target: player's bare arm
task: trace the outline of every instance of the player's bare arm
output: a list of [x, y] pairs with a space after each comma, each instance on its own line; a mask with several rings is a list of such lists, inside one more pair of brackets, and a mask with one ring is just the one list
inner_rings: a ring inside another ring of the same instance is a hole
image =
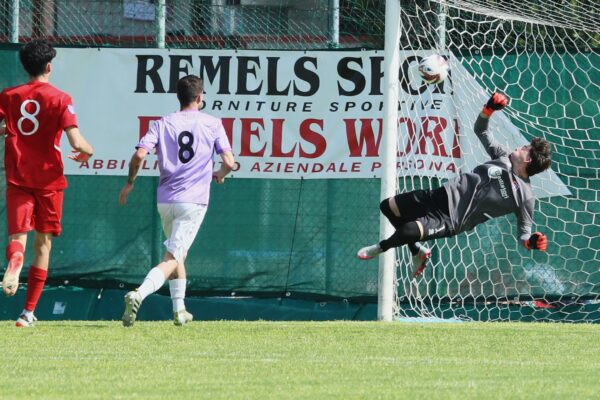
[[213, 174], [213, 178], [218, 184], [222, 184], [226, 175], [230, 173], [234, 169], [235, 162], [233, 154], [229, 151], [225, 151], [220, 155], [222, 160], [220, 169]]
[[73, 149], [72, 152], [75, 153], [68, 156], [72, 160], [79, 162], [85, 162], [91, 158], [93, 154], [93, 149], [92, 147], [83, 136], [77, 127], [70, 127], [65, 129], [68, 139], [70, 144]]
[[129, 166], [129, 170], [127, 182], [122, 189], [119, 196], [119, 203], [123, 205], [126, 204], [127, 197], [133, 188], [133, 184], [136, 178], [143, 161], [148, 152], [145, 148], [139, 148], [133, 155], [130, 161]]

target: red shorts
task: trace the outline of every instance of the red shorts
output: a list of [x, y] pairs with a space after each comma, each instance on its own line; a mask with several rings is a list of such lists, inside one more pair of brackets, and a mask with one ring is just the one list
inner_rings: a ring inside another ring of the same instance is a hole
[[39, 233], [50, 233], [57, 237], [61, 232], [61, 221], [63, 201], [63, 190], [55, 190], [33, 189], [15, 186], [8, 184], [6, 194], [7, 222], [9, 235], [28, 232], [35, 229]]

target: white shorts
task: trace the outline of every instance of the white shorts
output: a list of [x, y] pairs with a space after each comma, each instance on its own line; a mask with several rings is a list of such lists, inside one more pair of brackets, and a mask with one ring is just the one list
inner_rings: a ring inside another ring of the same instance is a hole
[[158, 203], [157, 206], [161, 219], [163, 230], [167, 239], [165, 240], [164, 244], [166, 248], [174, 257], [179, 262], [183, 262], [194, 240], [206, 214], [207, 206], [193, 203]]

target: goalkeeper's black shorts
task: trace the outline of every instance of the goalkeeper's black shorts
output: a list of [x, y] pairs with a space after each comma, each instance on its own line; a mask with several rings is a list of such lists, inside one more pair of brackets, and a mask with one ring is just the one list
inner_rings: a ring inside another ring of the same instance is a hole
[[401, 194], [395, 196], [395, 200], [404, 221], [419, 221], [423, 228], [423, 240], [433, 239], [452, 236], [455, 234], [449, 213], [448, 198], [444, 186], [436, 189], [418, 190]]

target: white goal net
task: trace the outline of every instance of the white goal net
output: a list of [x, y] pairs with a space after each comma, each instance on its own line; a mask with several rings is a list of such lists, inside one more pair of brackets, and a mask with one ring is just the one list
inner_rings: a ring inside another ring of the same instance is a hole
[[[483, 105], [494, 91], [505, 93], [510, 100], [509, 107], [491, 117], [490, 128], [497, 140], [511, 149], [527, 144], [535, 136], [543, 137], [553, 144], [552, 169], [532, 178], [536, 200], [533, 231], [543, 231], [549, 239], [548, 252], [526, 251], [517, 241], [516, 217], [512, 215], [492, 220], [458, 236], [425, 243], [434, 251], [423, 276], [414, 279], [409, 251], [404, 247], [397, 252], [397, 298], [395, 314], [398, 318], [422, 317], [474, 320], [537, 320], [600, 321], [597, 304], [600, 293], [600, 168], [600, 4], [594, 1], [449, 1], [401, 2], [401, 54], [400, 81], [398, 192], [437, 187], [460, 171], [469, 171], [489, 158], [473, 132], [473, 124]], [[427, 85], [420, 81], [416, 71], [418, 59], [433, 52], [444, 55], [450, 62], [450, 76], [440, 85]]]

